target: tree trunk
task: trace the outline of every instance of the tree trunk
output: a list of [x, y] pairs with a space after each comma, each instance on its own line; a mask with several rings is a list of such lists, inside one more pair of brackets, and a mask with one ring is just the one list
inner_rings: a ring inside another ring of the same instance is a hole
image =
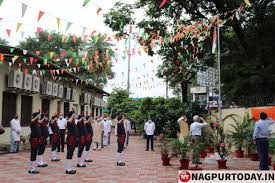
[[187, 102], [187, 95], [188, 91], [187, 93], [188, 89], [188, 82], [186, 81], [182, 81], [181, 84], [181, 90], [182, 98], [182, 102], [186, 104]]

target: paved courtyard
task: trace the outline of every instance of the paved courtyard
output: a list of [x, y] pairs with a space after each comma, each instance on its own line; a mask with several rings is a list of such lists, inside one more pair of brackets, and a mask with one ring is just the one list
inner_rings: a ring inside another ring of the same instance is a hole
[[[80, 182], [99, 183], [173, 183], [177, 182], [177, 177], [179, 166], [178, 158], [173, 158], [171, 161], [171, 166], [166, 167], [161, 165], [160, 150], [156, 142], [156, 147], [155, 152], [150, 151], [148, 152], [145, 151], [145, 140], [138, 136], [131, 136], [129, 147], [124, 151], [126, 166], [124, 167], [116, 167], [116, 146], [113, 135], [112, 143], [110, 146], [106, 147], [100, 151], [93, 151], [91, 156], [94, 161], [91, 163], [87, 163], [87, 168], [77, 168], [77, 174], [73, 175], [65, 175], [64, 168], [65, 153], [59, 153], [59, 157], [62, 161], [54, 163], [50, 162], [50, 148], [47, 148], [45, 161], [50, 165], [46, 168], [39, 168], [41, 174], [35, 175], [31, 175], [27, 173], [27, 170], [29, 162], [29, 152], [21, 152], [17, 154], [6, 154], [0, 156], [0, 183], [29, 182], [36, 182], [40, 183], [53, 182], [65, 182], [63, 183], [73, 182], [82, 183]], [[243, 170], [256, 170], [258, 166], [258, 162], [253, 162], [244, 158], [245, 159], [235, 161], [228, 164], [228, 169], [230, 170], [234, 169]], [[217, 169], [217, 164], [206, 164], [204, 163], [202, 168], [210, 170]], [[76, 165], [76, 158], [74, 158], [74, 165]]]

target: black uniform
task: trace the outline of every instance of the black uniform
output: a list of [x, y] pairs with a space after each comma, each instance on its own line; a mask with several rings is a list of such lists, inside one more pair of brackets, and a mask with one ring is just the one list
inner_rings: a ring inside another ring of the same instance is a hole
[[40, 124], [41, 132], [41, 136], [39, 146], [38, 155], [43, 155], [45, 151], [45, 149], [47, 145], [47, 139], [49, 135], [48, 126], [45, 120]]
[[51, 143], [52, 147], [51, 151], [55, 151], [57, 148], [59, 144], [59, 138], [60, 132], [56, 119], [54, 122], [50, 123], [50, 127], [53, 133], [52, 135], [52, 139]]
[[37, 119], [36, 121], [31, 122], [30, 126], [31, 132], [30, 136], [31, 152], [30, 161], [36, 161], [36, 158], [38, 154], [40, 144], [41, 140], [40, 140], [42, 136], [41, 128], [39, 123]]
[[77, 137], [79, 136], [77, 127], [74, 120], [72, 122], [68, 122], [67, 125], [68, 134], [67, 137], [66, 142], [67, 140], [67, 159], [72, 159], [74, 151], [75, 150]]
[[117, 140], [118, 144], [118, 148], [117, 152], [120, 153], [123, 151], [124, 147], [125, 139], [126, 139], [126, 135], [124, 125], [123, 123], [118, 123], [117, 126], [117, 138], [118, 136]]
[[84, 122], [84, 120], [82, 120], [78, 122], [77, 125], [78, 130], [79, 134], [79, 138], [78, 151], [78, 157], [79, 159], [82, 155], [82, 153], [86, 144], [86, 138], [87, 132]]
[[93, 134], [93, 129], [91, 124], [90, 121], [89, 122], [85, 124], [86, 130], [87, 131], [86, 138], [86, 145], [85, 150], [88, 151], [90, 150], [90, 146], [91, 146]]

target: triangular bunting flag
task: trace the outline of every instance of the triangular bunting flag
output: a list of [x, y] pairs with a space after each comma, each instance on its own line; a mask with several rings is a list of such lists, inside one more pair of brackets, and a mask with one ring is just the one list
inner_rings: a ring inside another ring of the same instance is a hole
[[56, 17], [57, 23], [57, 27], [59, 30], [60, 26], [60, 18]]
[[14, 56], [12, 59], [13, 65], [19, 56]]
[[10, 53], [13, 53], [15, 49], [16, 48], [10, 48]]
[[17, 33], [22, 25], [23, 24], [18, 22], [16, 28], [16, 33]]
[[29, 50], [23, 50], [23, 54], [26, 55], [28, 51]]
[[98, 16], [99, 12], [103, 9], [99, 7], [98, 6], [97, 13]]
[[68, 22], [66, 28], [65, 32], [68, 31], [69, 27], [70, 28], [72, 24], [71, 22]]
[[48, 40], [49, 42], [52, 38], [52, 37], [49, 33], [48, 35]]
[[37, 22], [41, 19], [44, 14], [44, 12], [40, 11], [39, 10], [39, 14], [38, 17]]
[[54, 54], [54, 52], [50, 52], [50, 59], [52, 59]]
[[8, 37], [10, 37], [11, 30], [10, 29], [6, 29], [6, 34], [7, 32]]
[[250, 0], [244, 0], [244, 1], [250, 8], [251, 4], [249, 1]]
[[41, 33], [42, 32], [42, 28], [41, 27], [37, 27], [37, 33]]
[[12, 66], [12, 62], [9, 62], [9, 66], [11, 67]]
[[62, 42], [63, 44], [66, 38], [66, 36], [64, 35], [62, 35]]
[[76, 39], [77, 39], [76, 35], [73, 35], [73, 39], [74, 43], [76, 43]]
[[63, 60], [66, 54], [66, 52], [64, 51], [62, 51], [61, 56]]
[[27, 7], [27, 5], [23, 3], [22, 4], [22, 15], [21, 13], [22, 19], [24, 17]]

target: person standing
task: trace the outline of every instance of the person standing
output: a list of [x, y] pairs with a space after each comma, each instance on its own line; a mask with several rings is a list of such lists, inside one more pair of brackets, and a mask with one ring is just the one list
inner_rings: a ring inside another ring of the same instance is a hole
[[109, 134], [110, 130], [110, 124], [106, 117], [104, 117], [103, 122], [103, 128], [104, 126], [103, 131], [104, 129], [103, 134], [103, 145], [106, 146], [108, 145]]
[[51, 147], [51, 161], [56, 162], [61, 160], [57, 158], [57, 149], [58, 145], [60, 142], [59, 143], [59, 138], [60, 134], [59, 129], [57, 122], [58, 117], [59, 116], [55, 115], [53, 116], [52, 116], [49, 126], [50, 126], [49, 129], [50, 127], [52, 132]]
[[67, 141], [67, 152], [65, 168], [66, 168], [66, 174], [75, 174], [76, 172], [76, 170], [73, 170], [72, 167], [72, 160], [74, 152], [76, 145], [78, 135], [79, 137], [78, 130], [78, 129], [75, 122], [75, 116], [74, 111], [70, 111], [68, 114], [68, 121], [67, 125], [68, 133], [66, 141]]
[[10, 122], [11, 128], [11, 138], [10, 153], [16, 153], [18, 148], [18, 145], [20, 141], [20, 137], [21, 127], [20, 122], [18, 118], [18, 116], [16, 113], [14, 117]]
[[66, 117], [65, 119], [61, 113], [59, 116], [59, 118], [57, 122], [60, 132], [60, 136], [59, 139], [60, 143], [58, 144], [58, 148], [57, 152], [60, 152], [60, 145], [61, 147], [61, 152], [64, 152], [65, 138], [65, 134], [67, 123]]
[[110, 117], [108, 117], [107, 120], [109, 124], [110, 128], [109, 127], [108, 138], [108, 144], [110, 144], [110, 139], [112, 126], [112, 121]]
[[86, 142], [86, 138], [87, 134], [86, 127], [84, 123], [84, 117], [86, 117], [82, 114], [80, 115], [79, 115], [77, 123], [78, 132], [79, 136], [78, 139], [79, 137], [78, 146], [78, 154], [77, 167], [79, 168], [83, 168], [87, 166], [83, 163], [82, 155]]
[[94, 134], [93, 140], [94, 146], [93, 150], [94, 148], [94, 150], [98, 149], [99, 151], [101, 150], [101, 146], [102, 136], [103, 125], [99, 117], [95, 119], [92, 125], [92, 126]]
[[[36, 160], [38, 153], [40, 140], [42, 132], [41, 133], [40, 122], [41, 117], [40, 112], [36, 112], [32, 114], [32, 119], [30, 125], [31, 132], [30, 137], [31, 150], [30, 163], [30, 167], [28, 173], [33, 174], [37, 174], [40, 172], [36, 170], [37, 164], [36, 165]], [[44, 120], [43, 118], [42, 120]]]
[[[207, 125], [207, 124], [202, 117], [201, 119], [198, 115], [196, 115], [193, 117], [193, 121], [195, 121], [190, 125], [190, 129], [192, 141], [193, 144], [196, 145], [201, 141], [202, 132], [202, 128], [206, 127]], [[193, 152], [193, 155], [192, 160], [193, 164], [201, 164], [200, 159], [199, 152]], [[202, 124], [201, 122], [202, 120]]]
[[131, 129], [131, 123], [129, 119], [125, 118], [124, 123], [124, 125], [126, 133], [126, 146], [128, 146], [129, 142], [129, 137]]
[[48, 125], [46, 121], [46, 115], [42, 114], [41, 115], [40, 125], [41, 131], [41, 136], [39, 140], [39, 146], [37, 158], [38, 167], [46, 167], [49, 165], [45, 163], [44, 164], [43, 155], [44, 154], [47, 144], [47, 139], [49, 135], [48, 129]]
[[93, 130], [91, 122], [92, 118], [92, 116], [88, 117], [90, 116], [87, 116], [85, 122], [86, 132], [87, 130], [86, 141], [85, 151], [84, 158], [85, 162], [92, 162], [92, 160], [90, 158], [90, 149], [92, 142], [93, 134]]
[[263, 112], [261, 112], [260, 115], [260, 120], [255, 123], [255, 126], [253, 136], [254, 143], [256, 143], [256, 147], [259, 157], [260, 161], [259, 168], [261, 170], [269, 170], [268, 161], [268, 148], [269, 144], [268, 135], [268, 129], [271, 124], [275, 123], [271, 118], [268, 118], [267, 114]]
[[118, 148], [117, 153], [117, 166], [125, 166], [125, 163], [123, 159], [122, 150], [123, 152], [126, 136], [126, 134], [124, 126], [124, 117], [125, 116], [121, 115], [117, 118], [118, 120], [118, 124], [116, 126], [115, 134], [117, 137]]
[[149, 151], [149, 143], [151, 140], [151, 150], [154, 151], [154, 139], [155, 123], [150, 119], [149, 118], [148, 122], [145, 123], [144, 128], [147, 138], [147, 142], [146, 151]]

